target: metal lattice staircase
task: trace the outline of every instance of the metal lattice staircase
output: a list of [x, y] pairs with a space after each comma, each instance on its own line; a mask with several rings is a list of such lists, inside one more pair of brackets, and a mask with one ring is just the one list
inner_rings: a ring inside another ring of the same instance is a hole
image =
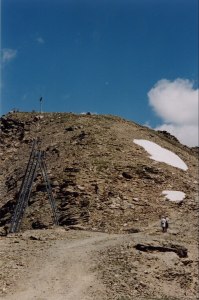
[[32, 188], [35, 177], [37, 173], [38, 168], [40, 167], [44, 181], [46, 186], [46, 190], [48, 194], [49, 201], [52, 209], [54, 222], [58, 226], [58, 220], [55, 202], [47, 173], [47, 169], [45, 161], [45, 152], [39, 149], [39, 144], [38, 140], [34, 140], [29, 160], [26, 169], [24, 177], [21, 186], [17, 203], [12, 217], [9, 232], [14, 233], [18, 231], [26, 208], [31, 195]]

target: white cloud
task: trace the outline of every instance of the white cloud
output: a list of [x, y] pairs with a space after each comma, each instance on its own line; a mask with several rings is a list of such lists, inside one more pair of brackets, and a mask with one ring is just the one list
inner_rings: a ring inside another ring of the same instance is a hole
[[194, 146], [198, 145], [198, 89], [193, 89], [193, 83], [188, 80], [182, 79], [178, 79], [171, 81], [164, 79], [157, 82], [153, 88], [149, 91], [148, 95], [149, 99], [149, 103], [152, 107], [158, 116], [165, 122], [154, 129], [161, 130], [165, 130], [169, 132], [175, 136], [184, 144], [190, 146]]
[[2, 62], [3, 64], [8, 63], [15, 58], [17, 54], [17, 50], [13, 49], [5, 48], [6, 49], [2, 49]]
[[44, 44], [45, 42], [43, 38], [41, 37], [39, 37], [35, 40], [40, 44]]

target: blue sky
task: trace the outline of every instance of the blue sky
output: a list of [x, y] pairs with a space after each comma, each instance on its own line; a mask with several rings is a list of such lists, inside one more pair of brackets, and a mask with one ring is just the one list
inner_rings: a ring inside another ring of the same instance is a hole
[[39, 110], [39, 97], [44, 96], [43, 110], [47, 111], [74, 112], [79, 113], [88, 111], [97, 113], [117, 115], [144, 125], [147, 121], [153, 127], [161, 123], [162, 118], [149, 103], [148, 93], [160, 80], [165, 79], [172, 82], [178, 78], [190, 80], [193, 90], [198, 87], [198, 23], [197, 0], [63, 0], [1, 0], [1, 50], [2, 54], [1, 99], [1, 115], [14, 108], [24, 111]]

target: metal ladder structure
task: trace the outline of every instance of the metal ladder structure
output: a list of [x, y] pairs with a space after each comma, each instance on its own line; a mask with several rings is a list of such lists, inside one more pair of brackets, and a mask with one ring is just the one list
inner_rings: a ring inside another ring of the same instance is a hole
[[51, 186], [48, 177], [47, 173], [47, 169], [45, 161], [45, 151], [39, 150], [39, 141], [34, 139], [31, 152], [30, 157], [28, 162], [23, 180], [20, 188], [18, 200], [12, 217], [10, 226], [9, 233], [13, 233], [18, 232], [24, 213], [29, 201], [33, 185], [34, 180], [39, 166], [42, 173], [43, 179], [45, 182], [46, 188], [48, 195], [49, 201], [52, 209], [54, 222], [57, 225], [59, 225], [58, 220], [55, 202], [52, 192]]

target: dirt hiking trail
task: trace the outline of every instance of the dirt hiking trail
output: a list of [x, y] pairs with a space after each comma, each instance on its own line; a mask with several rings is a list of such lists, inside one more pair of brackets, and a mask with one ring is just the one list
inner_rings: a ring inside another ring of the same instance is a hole
[[[100, 281], [96, 278], [96, 274], [94, 270], [93, 257], [96, 251], [105, 249], [108, 246], [112, 246], [125, 239], [124, 235], [109, 234], [94, 232], [73, 232], [73, 236], [64, 230], [57, 233], [57, 240], [50, 240], [51, 246], [45, 250], [46, 246], [43, 249], [39, 247], [36, 259], [33, 254], [38, 243], [44, 242], [50, 244], [46, 237], [48, 231], [44, 232], [43, 234], [35, 231], [34, 234], [30, 232], [23, 234], [23, 238], [33, 242], [32, 249], [33, 252], [30, 251], [30, 246], [24, 254], [27, 261], [22, 263], [23, 267], [23, 272], [16, 282], [15, 288], [6, 295], [0, 298], [7, 300], [15, 300], [19, 299], [24, 300], [78, 300], [107, 299], [104, 287]], [[15, 241], [14, 245], [20, 245]], [[7, 240], [13, 240], [13, 237]], [[20, 256], [20, 248], [18, 254]]]
[[[190, 244], [188, 239], [186, 244], [179, 234], [177, 244], [188, 251], [188, 256], [180, 257], [175, 251], [171, 253], [170, 247], [176, 243], [176, 227], [164, 235], [154, 223], [143, 231], [131, 234], [111, 234], [99, 232], [93, 232], [82, 230], [66, 230], [62, 227], [43, 230], [28, 230], [22, 233], [10, 234], [6, 237], [0, 237], [0, 299], [5, 300], [120, 300], [150, 300], [154, 299], [183, 300], [197, 300], [196, 293], [198, 289], [198, 254], [197, 247]], [[163, 252], [158, 251], [158, 247], [155, 251], [144, 252], [134, 249], [139, 244], [163, 247]]]

